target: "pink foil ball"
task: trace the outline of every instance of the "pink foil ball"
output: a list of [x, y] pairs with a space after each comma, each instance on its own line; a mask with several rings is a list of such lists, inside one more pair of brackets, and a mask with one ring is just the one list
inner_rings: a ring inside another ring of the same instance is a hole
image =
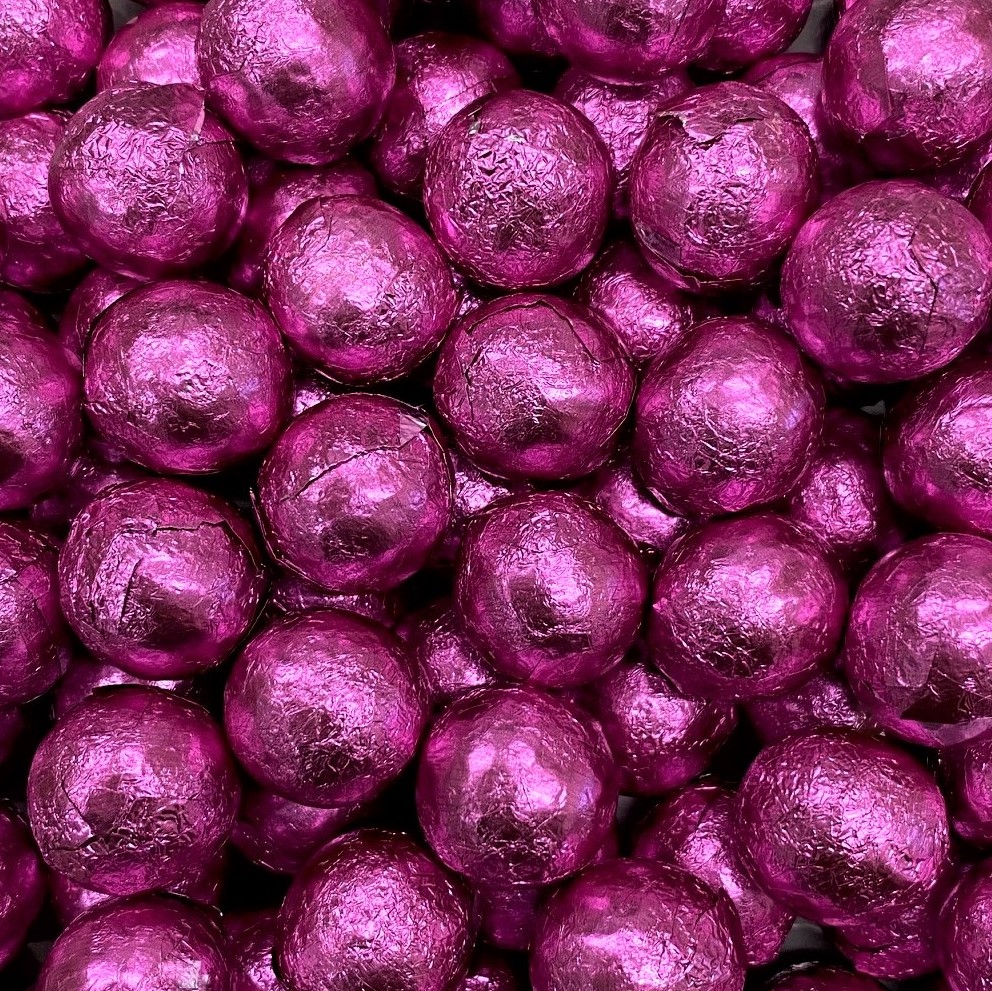
[[114, 486], [92, 501], [75, 520], [60, 554], [59, 567], [62, 607], [69, 624], [85, 646], [98, 659], [114, 664], [142, 677], [155, 679], [186, 677], [221, 663], [239, 643], [254, 621], [265, 587], [261, 556], [248, 523], [217, 497], [163, 478]]
[[330, 590], [343, 592], [382, 591], [393, 588], [421, 568], [449, 524], [452, 500], [450, 467], [428, 419], [420, 411], [387, 397], [355, 394], [332, 398], [295, 418], [271, 450], [258, 474], [257, 513], [270, 552], [277, 563]]
[[511, 54], [530, 56], [551, 56], [556, 54], [556, 48], [539, 18], [535, 6], [535, 0], [473, 0], [473, 5], [483, 32], [501, 49]]
[[395, 62], [391, 43], [379, 15], [363, 0], [211, 0], [205, 7], [198, 45], [199, 67], [211, 105], [246, 139], [271, 158], [306, 164], [326, 164], [344, 156], [353, 145], [372, 134], [395, 78]]
[[338, 385], [312, 369], [297, 367], [293, 381], [292, 414], [294, 418], [309, 409], [345, 391]]
[[959, 746], [945, 749], [941, 754], [941, 767], [945, 793], [956, 832], [970, 844], [981, 847], [992, 846], [992, 736], [986, 736]]
[[611, 454], [633, 398], [635, 379], [621, 343], [588, 309], [556, 297], [523, 293], [497, 299], [470, 313], [453, 327], [440, 350], [434, 380], [434, 397], [438, 412], [465, 453], [482, 468], [501, 476], [555, 481], [585, 475], [601, 466]]
[[542, 885], [565, 878], [593, 860], [612, 826], [617, 796], [612, 756], [598, 726], [572, 704], [530, 687], [481, 689], [454, 702], [434, 723], [421, 755], [417, 785], [417, 809], [425, 837], [442, 861], [477, 885], [505, 887]]
[[224, 926], [229, 942], [229, 958], [232, 980], [231, 991], [285, 991], [286, 987], [275, 973], [274, 956], [274, 945], [277, 933], [277, 917], [275, 911], [264, 910], [238, 915], [225, 915]]
[[374, 830], [354, 832], [333, 841], [295, 878], [280, 912], [277, 951], [279, 970], [291, 991], [353, 991], [361, 987], [379, 987], [397, 991], [446, 991], [466, 970], [473, 941], [470, 901], [462, 888], [408, 837]]
[[331, 378], [354, 386], [406, 377], [439, 345], [456, 311], [457, 299], [447, 262], [426, 232], [398, 210], [374, 198], [349, 196], [311, 200], [295, 211], [268, 243], [265, 266], [265, 294], [269, 308], [286, 337], [306, 359]]
[[820, 438], [823, 416], [823, 390], [791, 340], [774, 328], [740, 317], [713, 318], [699, 325], [665, 361], [653, 364], [644, 376], [637, 399], [631, 453], [632, 464], [651, 493], [672, 511], [681, 515], [706, 515], [735, 512], [783, 498], [798, 483]]
[[5, 967], [21, 948], [26, 940], [29, 929], [44, 905], [47, 885], [45, 873], [28, 831], [13, 809], [5, 805], [0, 805], [0, 968]]
[[813, 0], [726, 0], [717, 19], [715, 32], [698, 64], [712, 71], [729, 72], [748, 67], [760, 59], [784, 51], [799, 35], [813, 8]]
[[453, 987], [453, 991], [522, 991], [522, 987], [513, 971], [504, 959], [490, 952], [479, 957], [472, 965], [467, 975]]
[[992, 236], [992, 166], [986, 164], [976, 179], [967, 201], [967, 205], [983, 224], [987, 232]]
[[508, 289], [554, 285], [573, 277], [591, 261], [603, 236], [609, 212], [611, 171], [605, 147], [586, 118], [569, 105], [544, 94], [518, 88], [464, 108], [450, 120], [428, 151], [424, 182], [424, 201], [427, 217], [439, 244], [457, 266], [480, 283]]
[[966, 872], [942, 912], [939, 952], [941, 968], [951, 991], [987, 991], [992, 985], [992, 888], [992, 861], [985, 860]]
[[811, 217], [795, 239], [783, 267], [781, 290], [786, 321], [803, 350], [836, 376], [857, 382], [884, 383], [916, 379], [949, 363], [987, 325], [992, 304], [992, 243], [977, 219], [958, 204], [912, 181], [868, 182], [838, 195]]
[[398, 618], [399, 603], [395, 594], [375, 592], [339, 593], [328, 591], [292, 573], [283, 571], [277, 574], [270, 585], [268, 607], [279, 614], [296, 614], [316, 609], [335, 609], [358, 614], [385, 626], [393, 626]]
[[171, 887], [213, 862], [231, 833], [240, 800], [239, 779], [220, 729], [203, 708], [166, 691], [140, 686], [122, 686], [100, 692], [66, 712], [35, 752], [28, 781], [28, 808], [33, 835], [46, 864], [81, 884], [109, 894], [124, 895]]
[[144, 284], [143, 280], [124, 275], [105, 269], [95, 268], [80, 280], [68, 298], [59, 321], [58, 336], [66, 350], [72, 355], [82, 360], [89, 343], [92, 330], [98, 317], [115, 302], [132, 290]]
[[159, 277], [190, 271], [218, 257], [236, 237], [247, 203], [247, 182], [239, 153], [226, 129], [205, 109], [203, 93], [190, 85], [180, 84], [164, 86], [144, 85], [107, 90], [88, 102], [70, 121], [52, 159], [48, 186], [55, 212], [74, 242], [100, 265], [127, 275]]

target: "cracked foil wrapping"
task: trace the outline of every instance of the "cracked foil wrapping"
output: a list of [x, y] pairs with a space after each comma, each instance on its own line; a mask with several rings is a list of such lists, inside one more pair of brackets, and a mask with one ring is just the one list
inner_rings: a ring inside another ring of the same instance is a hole
[[118, 896], [175, 886], [214, 863], [231, 832], [239, 806], [240, 790], [237, 772], [220, 728], [203, 708], [173, 694], [142, 686], [121, 686], [101, 691], [69, 710], [43, 740], [34, 756], [28, 780], [28, 809], [33, 836], [47, 865], [86, 887]]
[[948, 901], [942, 915], [939, 942], [939, 957], [944, 976], [951, 991], [988, 991], [992, 986], [992, 884], [992, 861], [986, 860], [971, 868], [964, 876]]
[[556, 48], [539, 18], [535, 6], [535, 0], [473, 0], [473, 6], [483, 32], [502, 50], [512, 54], [528, 56], [552, 56], [556, 54]]
[[978, 847], [992, 847], [992, 736], [987, 736], [963, 745], [946, 749], [941, 752], [941, 776], [955, 831], [969, 843]]
[[416, 572], [426, 561], [451, 520], [452, 488], [450, 465], [426, 415], [393, 399], [374, 395], [353, 394], [332, 398], [295, 418], [271, 450], [259, 472], [256, 509], [269, 551], [278, 564], [334, 592], [388, 591]]
[[725, 0], [718, 14], [715, 31], [703, 56], [697, 64], [711, 71], [730, 72], [751, 66], [759, 59], [782, 52], [798, 37], [812, 10], [814, 0]]
[[145, 281], [96, 267], [79, 281], [69, 296], [59, 321], [58, 336], [66, 350], [81, 361], [88, 346], [92, 331], [98, 317], [115, 302], [132, 290], [144, 284]]
[[230, 948], [229, 957], [232, 985], [230, 991], [286, 991], [286, 987], [276, 975], [273, 955], [277, 929], [277, 913], [271, 909], [239, 914], [227, 914], [224, 919], [224, 929], [227, 934]]
[[22, 947], [27, 938], [29, 929], [45, 903], [47, 882], [44, 870], [27, 829], [11, 807], [0, 805], [0, 968], [5, 967]]

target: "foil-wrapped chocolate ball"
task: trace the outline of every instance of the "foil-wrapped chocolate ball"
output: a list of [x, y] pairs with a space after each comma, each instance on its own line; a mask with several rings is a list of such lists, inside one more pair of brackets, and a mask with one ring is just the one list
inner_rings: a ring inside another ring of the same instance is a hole
[[375, 830], [354, 832], [333, 841], [295, 878], [280, 912], [277, 951], [279, 970], [291, 991], [350, 991], [362, 987], [387, 987], [394, 991], [446, 991], [465, 971], [472, 945], [471, 903], [462, 888], [408, 837]]
[[992, 846], [992, 736], [986, 736], [959, 746], [945, 749], [941, 754], [941, 767], [945, 793], [956, 832], [970, 844], [982, 847]]
[[669, 551], [655, 576], [647, 642], [654, 662], [686, 694], [725, 701], [746, 700], [778, 694], [803, 682], [821, 665], [833, 657], [843, 632], [847, 603], [847, 587], [838, 569], [809, 531], [780, 516], [761, 514], [711, 522], [679, 540]]
[[81, 361], [88, 346], [92, 330], [98, 317], [115, 302], [132, 290], [142, 285], [145, 281], [96, 267], [80, 280], [68, 298], [59, 321], [58, 336], [66, 350]]
[[457, 298], [446, 261], [428, 234], [401, 212], [379, 200], [368, 197], [344, 196], [312, 200], [295, 211], [268, 243], [265, 266], [265, 294], [269, 308], [286, 337], [306, 359], [334, 379], [353, 386], [390, 380], [410, 374], [439, 344], [456, 311]]
[[992, 985], [992, 888], [992, 860], [985, 860], [966, 872], [949, 899], [942, 914], [939, 942], [939, 957], [942, 970], [951, 991], [987, 991]]
[[566, 492], [543, 492], [503, 501], [472, 521], [466, 533], [456, 575], [456, 599], [469, 636], [485, 653], [497, 673], [557, 689], [582, 685], [602, 675], [619, 662], [637, 635], [647, 594], [647, 570], [626, 535], [600, 511], [581, 498]]
[[427, 216], [439, 244], [456, 265], [478, 282], [508, 290], [561, 283], [580, 272], [591, 260], [603, 236], [609, 212], [611, 171], [606, 150], [589, 121], [571, 106], [541, 93], [520, 89], [502, 93], [464, 108], [449, 121], [428, 151], [424, 182], [424, 200]]
[[520, 86], [520, 79], [511, 62], [500, 50], [478, 39], [436, 31], [429, 31], [403, 40], [396, 47], [397, 81], [386, 102], [383, 118], [370, 150], [371, 161], [380, 180], [393, 192], [416, 197], [420, 191], [428, 149], [456, 113], [475, 101]]
[[749, 967], [770, 963], [776, 956], [795, 919], [790, 912], [779, 905], [755, 883], [742, 859], [741, 840], [736, 828], [735, 796], [724, 788], [709, 784], [700, 784], [685, 789], [668, 799], [654, 811], [637, 836], [634, 856], [675, 864], [716, 890], [723, 890], [733, 903], [740, 921], [742, 946]]
[[534, 0], [472, 0], [482, 31], [502, 50], [512, 54], [528, 56], [551, 56], [556, 54], [556, 49], [537, 13]]
[[292, 388], [292, 416], [295, 417], [344, 391], [340, 386], [319, 373], [309, 368], [296, 367]]
[[375, 9], [363, 0], [210, 0], [204, 11], [198, 45], [199, 66], [210, 103], [246, 140], [272, 158], [307, 164], [326, 164], [344, 156], [352, 146], [372, 134], [395, 78], [395, 61], [389, 37]]
[[969, 208], [979, 219], [983, 224], [987, 232], [992, 236], [992, 166], [986, 164], [976, 179], [967, 200], [967, 204]]
[[760, 59], [784, 51], [799, 35], [813, 7], [813, 0], [726, 0], [719, 11], [715, 31], [702, 58], [697, 63], [709, 70], [724, 72], [736, 71], [751, 65]]
[[296, 614], [315, 609], [335, 609], [358, 614], [385, 626], [393, 626], [398, 618], [399, 604], [396, 595], [390, 592], [371, 592], [341, 593], [331, 592], [291, 572], [283, 571], [275, 575], [269, 589], [268, 607], [279, 614]]
[[226, 942], [215, 915], [188, 901], [160, 895], [142, 895], [101, 905], [79, 917], [57, 938], [47, 958], [36, 991], [128, 991], [139, 988], [143, 991], [182, 991], [192, 980], [197, 991], [226, 991], [231, 987]]
[[821, 365], [840, 378], [857, 382], [888, 383], [918, 378], [948, 364], [987, 324], [992, 303], [992, 243], [978, 220], [963, 207], [915, 182], [895, 180], [886, 182], [868, 182], [837, 195], [809, 219], [796, 238], [783, 266], [781, 290], [786, 322], [802, 348]]
[[58, 560], [62, 608], [75, 633], [94, 656], [145, 678], [183, 678], [221, 663], [236, 646], [254, 621], [265, 587], [261, 557], [249, 524], [218, 498], [174, 481], [152, 479], [113, 487], [97, 498], [75, 519]]
[[585, 475], [601, 466], [613, 451], [633, 397], [635, 379], [622, 345], [591, 311], [575, 303], [545, 295], [519, 293], [495, 300], [470, 313], [453, 327], [440, 350], [434, 380], [434, 396], [438, 411], [467, 455], [481, 467], [501, 476], [555, 481]]
[[236, 770], [219, 727], [201, 707], [166, 691], [140, 686], [124, 686], [101, 691], [67, 711], [35, 752], [28, 781], [28, 808], [33, 835], [46, 864], [85, 886], [111, 894], [124, 895], [171, 887], [214, 861], [232, 831], [241, 792]]
[[820, 925], [851, 926], [888, 923], [902, 915], [912, 903], [925, 900], [948, 868], [949, 830], [944, 800], [929, 772], [910, 755], [888, 742], [863, 737], [846, 730], [827, 730], [792, 737], [763, 749], [746, 773], [739, 790], [738, 829], [748, 865], [761, 885], [781, 905]]
[[4, 52], [0, 66], [0, 118], [15, 116], [45, 105], [63, 103], [75, 96], [83, 87], [99, 59], [111, 28], [111, 12], [107, 0], [6, 0], [0, 18], [0, 51]]
[[373, 797], [400, 774], [415, 753], [427, 716], [426, 701], [415, 683], [412, 663], [400, 640], [393, 633], [355, 614], [325, 610], [280, 619], [249, 642], [233, 666], [224, 693], [224, 720], [231, 746], [239, 761], [261, 785], [297, 802], [320, 807], [347, 805]]
[[895, 173], [939, 167], [961, 157], [992, 130], [992, 10], [981, 0], [862, 0], [842, 18], [828, 45], [824, 67], [824, 100], [827, 113], [852, 141], [861, 146], [877, 168]]
[[504, 959], [490, 952], [479, 957], [471, 966], [467, 975], [453, 987], [453, 991], [521, 991], [521, 986], [515, 973]]
[[552, 898], [540, 918], [530, 965], [533, 991], [571, 991], [582, 986], [624, 991], [737, 991], [744, 986], [745, 961], [739, 938], [739, 924], [728, 895], [705, 884], [676, 866], [638, 859], [613, 861], [587, 870]]
[[43, 907], [47, 888], [45, 873], [28, 831], [21, 820], [10, 807], [0, 804], [0, 968], [4, 967], [23, 946], [30, 927]]
[[860, 585], [851, 606], [843, 655], [844, 668], [860, 705], [887, 730], [904, 739], [926, 746], [944, 747], [992, 733], [992, 542], [981, 537], [947, 532], [919, 538], [890, 553], [872, 568]]
[[239, 914], [227, 914], [224, 918], [224, 929], [228, 937], [229, 951], [228, 957], [232, 980], [232, 991], [286, 991], [286, 986], [275, 973], [274, 946], [278, 930], [276, 911], [267, 909]]
[[535, 688], [482, 688], [454, 702], [434, 723], [421, 755], [417, 785], [417, 808], [426, 839], [443, 862], [478, 885], [504, 887], [541, 885], [561, 880], [591, 862], [612, 827], [617, 796], [612, 756], [598, 726], [572, 704]]
[[823, 415], [823, 390], [791, 340], [775, 329], [742, 317], [713, 318], [699, 325], [666, 360], [652, 365], [645, 375], [637, 398], [631, 454], [633, 466], [653, 495], [674, 512], [683, 515], [707, 515], [734, 512], [783, 498], [797, 484], [820, 438]]
[[633, 164], [630, 186], [631, 217], [635, 233], [649, 264], [675, 284], [695, 292], [709, 293], [752, 288], [763, 282], [794, 237], [818, 198], [817, 154], [808, 130], [799, 115], [780, 99], [758, 88], [736, 82], [723, 82], [698, 89], [678, 101], [666, 105], [655, 116]]
[[219, 471], [269, 447], [289, 413], [290, 363], [278, 329], [266, 311], [258, 304], [225, 287], [186, 280], [168, 280], [138, 288], [103, 314], [94, 328], [86, 355], [84, 383], [87, 415], [98, 432], [128, 458], [158, 472], [196, 474]]
[[452, 500], [450, 467], [428, 419], [420, 411], [387, 397], [355, 394], [332, 398], [295, 418], [271, 450], [258, 475], [257, 512], [270, 553], [279, 564], [328, 589], [341, 592], [382, 591], [393, 588], [423, 566], [450, 521]]

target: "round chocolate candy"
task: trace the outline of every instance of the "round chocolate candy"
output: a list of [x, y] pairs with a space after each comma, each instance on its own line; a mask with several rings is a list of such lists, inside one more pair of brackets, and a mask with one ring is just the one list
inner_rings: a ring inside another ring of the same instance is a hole
[[944, 788], [956, 832], [970, 844], [982, 847], [992, 846], [992, 736], [986, 736], [968, 743], [943, 750], [941, 754], [941, 766]]
[[703, 56], [697, 63], [711, 71], [730, 72], [751, 66], [760, 59], [784, 51], [799, 35], [813, 8], [813, 0], [726, 0], [719, 12], [715, 31]]
[[492, 953], [486, 953], [479, 956], [471, 965], [469, 971], [461, 981], [453, 986], [453, 991], [522, 991], [522, 987], [514, 971], [506, 960]]
[[4, 968], [23, 946], [29, 929], [45, 903], [47, 883], [44, 870], [26, 827], [10, 806], [0, 805], [0, 905], [0, 968]]
[[292, 399], [292, 416], [295, 417], [344, 391], [338, 384], [332, 382], [320, 373], [308, 368], [297, 367], [293, 378]]
[[315, 609], [335, 609], [357, 614], [385, 626], [393, 626], [398, 618], [399, 603], [396, 595], [390, 592], [369, 592], [343, 593], [331, 592], [291, 572], [283, 571], [275, 575], [270, 586], [267, 606], [276, 613], [286, 615], [302, 613]]
[[[967, 206], [979, 219], [992, 237], [992, 165], [985, 164], [976, 179], [967, 200]], [[988, 153], [992, 157], [992, 147]]]
[[98, 317], [115, 302], [132, 290], [142, 285], [145, 281], [96, 267], [79, 281], [68, 298], [59, 321], [58, 336], [67, 351], [82, 361], [94, 326]]
[[538, 16], [535, 7], [535, 0], [473, 0], [473, 6], [483, 32], [502, 50], [515, 55], [534, 56], [551, 56], [556, 54], [556, 49]]
[[939, 942], [940, 965], [951, 991], [987, 991], [992, 985], [992, 887], [992, 860], [986, 860], [966, 871], [942, 912]]
[[270, 909], [240, 914], [225, 914], [224, 928], [228, 937], [229, 949], [228, 957], [232, 980], [232, 991], [286, 991], [286, 986], [275, 973], [274, 946], [278, 930], [276, 912]]

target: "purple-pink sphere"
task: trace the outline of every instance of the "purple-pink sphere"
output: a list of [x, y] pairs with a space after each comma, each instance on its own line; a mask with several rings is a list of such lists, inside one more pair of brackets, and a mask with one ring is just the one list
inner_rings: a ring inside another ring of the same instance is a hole
[[941, 754], [941, 767], [945, 793], [956, 832], [970, 844], [982, 847], [992, 846], [992, 736], [985, 736], [966, 744], [945, 749]]
[[482, 30], [500, 49], [511, 54], [529, 56], [551, 56], [556, 54], [556, 49], [539, 17], [535, 8], [535, 0], [473, 0], [473, 6]]
[[992, 165], [985, 164], [976, 179], [967, 200], [967, 205], [983, 224], [987, 232], [992, 236]]
[[345, 593], [331, 592], [289, 571], [281, 571], [274, 576], [269, 589], [268, 608], [279, 614], [296, 614], [316, 609], [335, 609], [358, 614], [385, 626], [393, 626], [397, 620], [400, 604], [394, 592], [367, 592]]
[[465, 977], [453, 987], [453, 991], [522, 991], [522, 986], [513, 970], [504, 958], [488, 953], [481, 956], [473, 963]]
[[799, 35], [813, 7], [813, 0], [725, 0], [718, 17], [715, 31], [702, 58], [697, 63], [710, 71], [730, 72], [751, 66], [760, 59], [784, 51]]
[[274, 946], [278, 931], [276, 911], [269, 909], [239, 914], [226, 914], [224, 918], [224, 928], [228, 937], [230, 966], [232, 983], [231, 991], [286, 991], [286, 986], [275, 973]]
[[942, 912], [939, 948], [939, 959], [944, 976], [951, 991], [988, 991], [992, 986], [992, 860], [985, 860], [966, 871]]
[[85, 355], [93, 328], [99, 316], [114, 303], [132, 290], [144, 284], [144, 280], [122, 275], [107, 269], [95, 268], [79, 281], [68, 298], [59, 321], [58, 336], [66, 350], [81, 361]]
[[4, 968], [23, 946], [30, 927], [44, 905], [47, 885], [44, 870], [27, 828], [10, 807], [0, 804], [0, 968]]

